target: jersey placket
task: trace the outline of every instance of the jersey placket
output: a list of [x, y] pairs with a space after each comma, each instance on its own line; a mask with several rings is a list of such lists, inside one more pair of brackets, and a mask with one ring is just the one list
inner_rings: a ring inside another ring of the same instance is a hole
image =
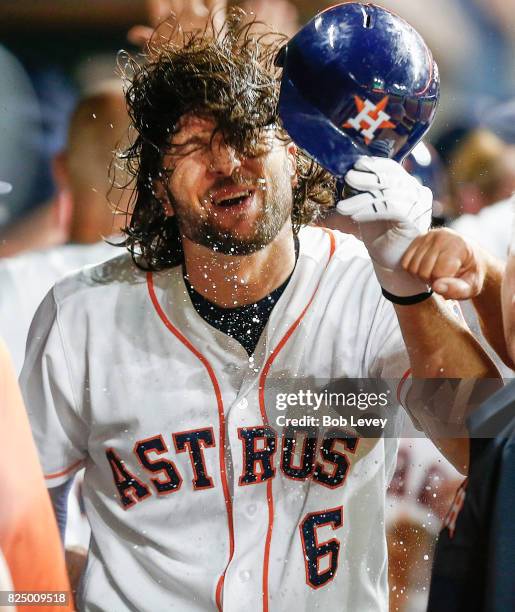
[[[233, 517], [235, 552], [225, 574], [223, 605], [225, 612], [236, 612], [242, 609], [262, 610], [269, 612], [269, 565], [273, 531], [274, 513], [273, 480], [276, 476], [281, 440], [268, 421], [265, 402], [265, 386], [275, 360], [297, 329], [312, 302], [317, 290], [318, 286], [307, 293], [309, 299], [300, 313], [295, 313], [296, 317], [284, 317], [274, 326], [274, 312], [270, 318], [247, 369], [247, 373], [235, 402], [231, 405], [227, 420], [227, 435], [231, 447], [235, 477], [233, 489]], [[289, 299], [288, 288], [280, 301]], [[252, 459], [259, 458], [249, 467], [248, 454]]]
[[[272, 314], [252, 358], [248, 359], [244, 350], [234, 339], [224, 336], [224, 342], [220, 341], [221, 333], [207, 325], [193, 309], [190, 316], [203, 322], [204, 335], [195, 334], [196, 352], [220, 388], [223, 408], [225, 448], [223, 450], [225, 471], [221, 478], [227, 482], [230, 499], [226, 499], [231, 550], [225, 571], [218, 581], [215, 596], [217, 606], [227, 612], [238, 611], [243, 608], [258, 609], [269, 612], [269, 598], [268, 587], [270, 554], [274, 515], [272, 484], [278, 463], [275, 457], [280, 441], [268, 422], [264, 397], [264, 388], [273, 363], [303, 319], [317, 292], [322, 270], [314, 277], [310, 275], [301, 283], [291, 283], [307, 299], [297, 313], [285, 307], [279, 320]], [[328, 265], [335, 248], [333, 235], [328, 232], [330, 248], [324, 268]], [[290, 285], [278, 302], [288, 302]], [[203, 356], [208, 354], [215, 367], [211, 367]], [[182, 283], [176, 280], [175, 289], [183, 291]], [[293, 276], [299, 273], [299, 265]]]

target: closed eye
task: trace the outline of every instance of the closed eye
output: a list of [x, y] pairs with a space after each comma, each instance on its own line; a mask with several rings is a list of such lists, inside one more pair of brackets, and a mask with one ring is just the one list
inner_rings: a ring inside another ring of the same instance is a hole
[[211, 132], [207, 132], [203, 133], [199, 133], [186, 138], [181, 142], [180, 140], [171, 144], [172, 153], [175, 154], [186, 155], [200, 149], [204, 149], [210, 146], [211, 138]]
[[188, 154], [194, 151], [201, 149], [208, 148], [210, 143], [209, 139], [197, 138], [193, 138], [186, 141], [186, 142], [173, 145], [173, 149], [177, 152], [181, 154]]

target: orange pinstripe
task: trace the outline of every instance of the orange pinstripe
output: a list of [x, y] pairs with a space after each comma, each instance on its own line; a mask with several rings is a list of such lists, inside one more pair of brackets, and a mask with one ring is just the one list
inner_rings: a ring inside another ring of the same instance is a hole
[[219, 579], [216, 590], [216, 601], [219, 611], [222, 612], [222, 607], [221, 596], [226, 570], [232, 559], [234, 552], [234, 534], [232, 504], [227, 481], [224, 448], [225, 450], [225, 420], [223, 400], [219, 384], [213, 369], [209, 362], [171, 322], [168, 318], [160, 305], [154, 290], [153, 277], [152, 272], [147, 272], [147, 285], [150, 297], [158, 315], [164, 324], [175, 337], [182, 343], [199, 359], [206, 369], [213, 385], [217, 402], [219, 417], [219, 436], [220, 440], [219, 449], [219, 456], [222, 485], [226, 507], [228, 520], [230, 547], [229, 559], [223, 573]]
[[57, 478], [61, 476], [63, 476], [75, 470], [79, 465], [83, 463], [82, 459], [75, 462], [68, 467], [63, 470], [59, 472], [51, 473], [44, 476], [45, 480], [49, 480]]
[[399, 382], [397, 389], [397, 400], [400, 405], [401, 402], [400, 396], [401, 394], [402, 388], [404, 384], [411, 374], [411, 368], [409, 368], [403, 375], [400, 381]]
[[[317, 292], [319, 285], [318, 284], [309, 301], [299, 316], [290, 327], [272, 352], [267, 360], [260, 376], [258, 389], [259, 393], [259, 405], [264, 425], [268, 425], [268, 421], [266, 411], [264, 393], [266, 378], [274, 361], [302, 320], [305, 314], [312, 303]], [[265, 547], [263, 571], [263, 612], [269, 612], [268, 597], [268, 585], [269, 563], [270, 548], [272, 536], [274, 519], [274, 510], [272, 480], [270, 478], [267, 483], [268, 517], [268, 526]], [[324, 228], [324, 231], [329, 235], [330, 243], [330, 250], [326, 268], [329, 263], [334, 253], [336, 246], [334, 234], [329, 230]]]

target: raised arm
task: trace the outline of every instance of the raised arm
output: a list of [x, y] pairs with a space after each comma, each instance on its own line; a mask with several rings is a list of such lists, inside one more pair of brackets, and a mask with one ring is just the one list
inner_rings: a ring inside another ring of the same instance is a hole
[[[427, 283], [439, 294], [447, 299], [464, 300], [470, 299], [476, 311], [483, 335], [505, 364], [513, 369], [514, 363], [509, 354], [501, 321], [501, 286], [505, 269], [505, 264], [476, 244], [452, 230], [446, 229], [437, 229], [420, 236], [411, 243], [402, 260], [403, 269]], [[510, 290], [506, 283], [504, 300], [507, 308]], [[514, 283], [511, 292], [513, 296]]]
[[[393, 302], [408, 353], [413, 377], [417, 379], [461, 379], [498, 378], [499, 374], [489, 358], [463, 322], [441, 298], [432, 294], [426, 281], [412, 275], [402, 268], [402, 257], [411, 243], [429, 228], [432, 199], [431, 191], [422, 186], [393, 160], [366, 157], [360, 159], [344, 180], [359, 194], [339, 203], [338, 211], [359, 224], [361, 235], [373, 262], [376, 275], [386, 298]], [[449, 396], [447, 410], [442, 414], [426, 414], [436, 395], [442, 393], [437, 385], [414, 385], [408, 399], [410, 412], [440, 449], [461, 472], [466, 469], [468, 454], [468, 441], [466, 437], [452, 439], [445, 434], [445, 428], [439, 427], [441, 421], [445, 427], [451, 409], [456, 424], [463, 424], [472, 404], [470, 396], [461, 399]]]
[[147, 23], [134, 26], [129, 31], [127, 35], [129, 41], [137, 46], [144, 47], [152, 37], [154, 43], [159, 44], [159, 37], [167, 41], [178, 26], [184, 31], [199, 30], [204, 30], [212, 19], [216, 29], [224, 22], [227, 6], [227, 0], [147, 0], [145, 4], [147, 15]]

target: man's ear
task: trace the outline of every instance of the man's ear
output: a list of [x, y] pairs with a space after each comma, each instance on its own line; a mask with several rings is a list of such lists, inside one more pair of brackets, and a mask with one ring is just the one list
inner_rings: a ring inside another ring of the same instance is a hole
[[175, 215], [175, 212], [169, 197], [162, 180], [153, 180], [153, 187], [155, 196], [163, 207], [166, 216], [170, 217]]
[[289, 142], [286, 148], [289, 172], [291, 178], [292, 186], [295, 187], [298, 181], [297, 164], [297, 146], [293, 142]]

